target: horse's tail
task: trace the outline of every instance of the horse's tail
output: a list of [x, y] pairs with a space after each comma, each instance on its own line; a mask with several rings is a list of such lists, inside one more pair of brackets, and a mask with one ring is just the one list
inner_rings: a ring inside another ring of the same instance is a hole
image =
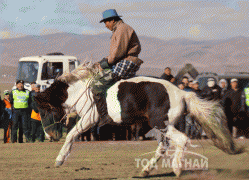
[[244, 152], [244, 147], [239, 147], [235, 142], [227, 126], [226, 117], [224, 111], [222, 107], [218, 101], [206, 101], [208, 100], [198, 98], [196, 94], [192, 92], [186, 92], [184, 96], [187, 106], [188, 112], [197, 120], [204, 130], [207, 136], [213, 141], [215, 146], [227, 153], [230, 154], [239, 154], [243, 152]]

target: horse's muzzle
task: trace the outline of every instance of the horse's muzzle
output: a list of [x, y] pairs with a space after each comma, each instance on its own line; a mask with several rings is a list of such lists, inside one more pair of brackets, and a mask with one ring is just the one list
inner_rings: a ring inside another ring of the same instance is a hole
[[63, 134], [63, 124], [61, 123], [55, 123], [48, 126], [49, 127], [44, 127], [45, 132], [50, 135], [53, 139], [55, 141], [59, 141]]

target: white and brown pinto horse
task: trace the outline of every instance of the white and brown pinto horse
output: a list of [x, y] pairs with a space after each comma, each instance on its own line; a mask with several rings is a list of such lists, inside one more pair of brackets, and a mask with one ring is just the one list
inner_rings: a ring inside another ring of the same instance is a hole
[[[136, 124], [147, 120], [152, 129], [156, 126], [160, 129], [166, 128], [165, 122], [168, 121], [167, 130], [164, 137], [173, 141], [176, 146], [175, 154], [172, 163], [174, 173], [179, 176], [182, 170], [182, 161], [184, 150], [188, 141], [188, 137], [183, 133], [177, 130], [174, 126], [185, 111], [185, 110], [197, 119], [198, 123], [203, 127], [209, 138], [211, 138], [216, 146], [225, 152], [231, 154], [237, 154], [243, 152], [243, 148], [237, 147], [226, 125], [226, 119], [222, 108], [218, 102], [202, 100], [197, 97], [195, 93], [183, 91], [171, 83], [167, 81], [159, 79], [146, 77], [136, 77], [129, 79], [119, 81], [107, 90], [107, 102], [108, 112], [115, 123], [119, 124], [123, 123]], [[98, 114], [96, 106], [93, 102], [92, 92], [89, 87], [96, 72], [95, 68], [84, 65], [82, 65], [71, 73], [61, 76], [58, 80], [36, 98], [41, 107], [41, 116], [43, 121], [49, 108], [60, 109], [56, 112], [61, 112], [63, 108], [66, 112], [74, 107], [81, 118], [73, 129], [68, 134], [65, 142], [56, 159], [56, 166], [62, 165], [71, 150], [74, 141], [78, 135], [86, 131], [98, 122]], [[143, 170], [143, 175], [148, 175], [154, 167], [153, 164], [159, 160], [162, 155], [167, 151], [161, 141], [157, 148], [155, 155]], [[60, 121], [64, 114], [57, 115], [56, 121]]]

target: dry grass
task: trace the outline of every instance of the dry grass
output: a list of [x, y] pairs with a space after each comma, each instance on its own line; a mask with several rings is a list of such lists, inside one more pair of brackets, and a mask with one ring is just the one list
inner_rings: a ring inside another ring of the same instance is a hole
[[[137, 167], [137, 162], [134, 160], [144, 153], [150, 152], [156, 149], [157, 142], [153, 141], [143, 141], [139, 142], [123, 141], [81, 142], [76, 142], [73, 146], [73, 150], [65, 163], [59, 168], [54, 168], [54, 162], [62, 146], [65, 139], [64, 137], [60, 142], [48, 142], [48, 140], [42, 143], [3, 144], [3, 131], [1, 128], [0, 133], [0, 147], [1, 151], [0, 158], [0, 179], [87, 179], [91, 178], [96, 179], [145, 179], [143, 178], [139, 177], [142, 167], [143, 166]], [[188, 151], [192, 151], [208, 157], [208, 165], [209, 170], [203, 171], [185, 171], [180, 179], [245, 179], [249, 178], [249, 159], [248, 152], [240, 155], [228, 155], [222, 152], [213, 146], [209, 140], [202, 140], [200, 141], [193, 141], [194, 144], [198, 144], [199, 148], [188, 148]], [[178, 179], [172, 174], [172, 169], [160, 167], [162, 160], [160, 160], [158, 164], [158, 170], [154, 170], [149, 178], [150, 179]], [[141, 156], [141, 158], [149, 158], [154, 154], [149, 154], [147, 155]], [[249, 146], [249, 140], [245, 140], [247, 147]]]

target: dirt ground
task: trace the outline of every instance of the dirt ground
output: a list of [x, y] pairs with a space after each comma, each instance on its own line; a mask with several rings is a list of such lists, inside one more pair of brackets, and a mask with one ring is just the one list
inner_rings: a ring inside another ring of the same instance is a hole
[[[239, 155], [229, 155], [224, 153], [212, 145], [209, 140], [194, 140], [191, 142], [199, 147], [188, 147], [187, 151], [198, 153], [208, 158], [208, 170], [184, 171], [182, 176], [178, 178], [174, 175], [171, 168], [167, 168], [160, 165], [163, 160], [158, 161], [158, 168], [154, 170], [148, 178], [141, 178], [140, 173], [142, 169], [142, 164], [138, 159], [142, 160], [147, 158], [151, 158], [154, 153], [145, 154], [156, 150], [157, 141], [140, 141], [136, 142], [130, 141], [112, 141], [90, 142], [75, 142], [71, 153], [64, 164], [59, 168], [54, 168], [54, 162], [65, 140], [65, 136], [60, 142], [48, 142], [48, 139], [43, 143], [29, 143], [3, 144], [3, 130], [0, 128], [0, 179], [181, 179], [185, 180], [196, 179], [249, 179], [249, 155], [248, 151]], [[248, 149], [249, 145], [249, 139], [244, 140], [237, 140], [239, 144], [244, 144]]]

